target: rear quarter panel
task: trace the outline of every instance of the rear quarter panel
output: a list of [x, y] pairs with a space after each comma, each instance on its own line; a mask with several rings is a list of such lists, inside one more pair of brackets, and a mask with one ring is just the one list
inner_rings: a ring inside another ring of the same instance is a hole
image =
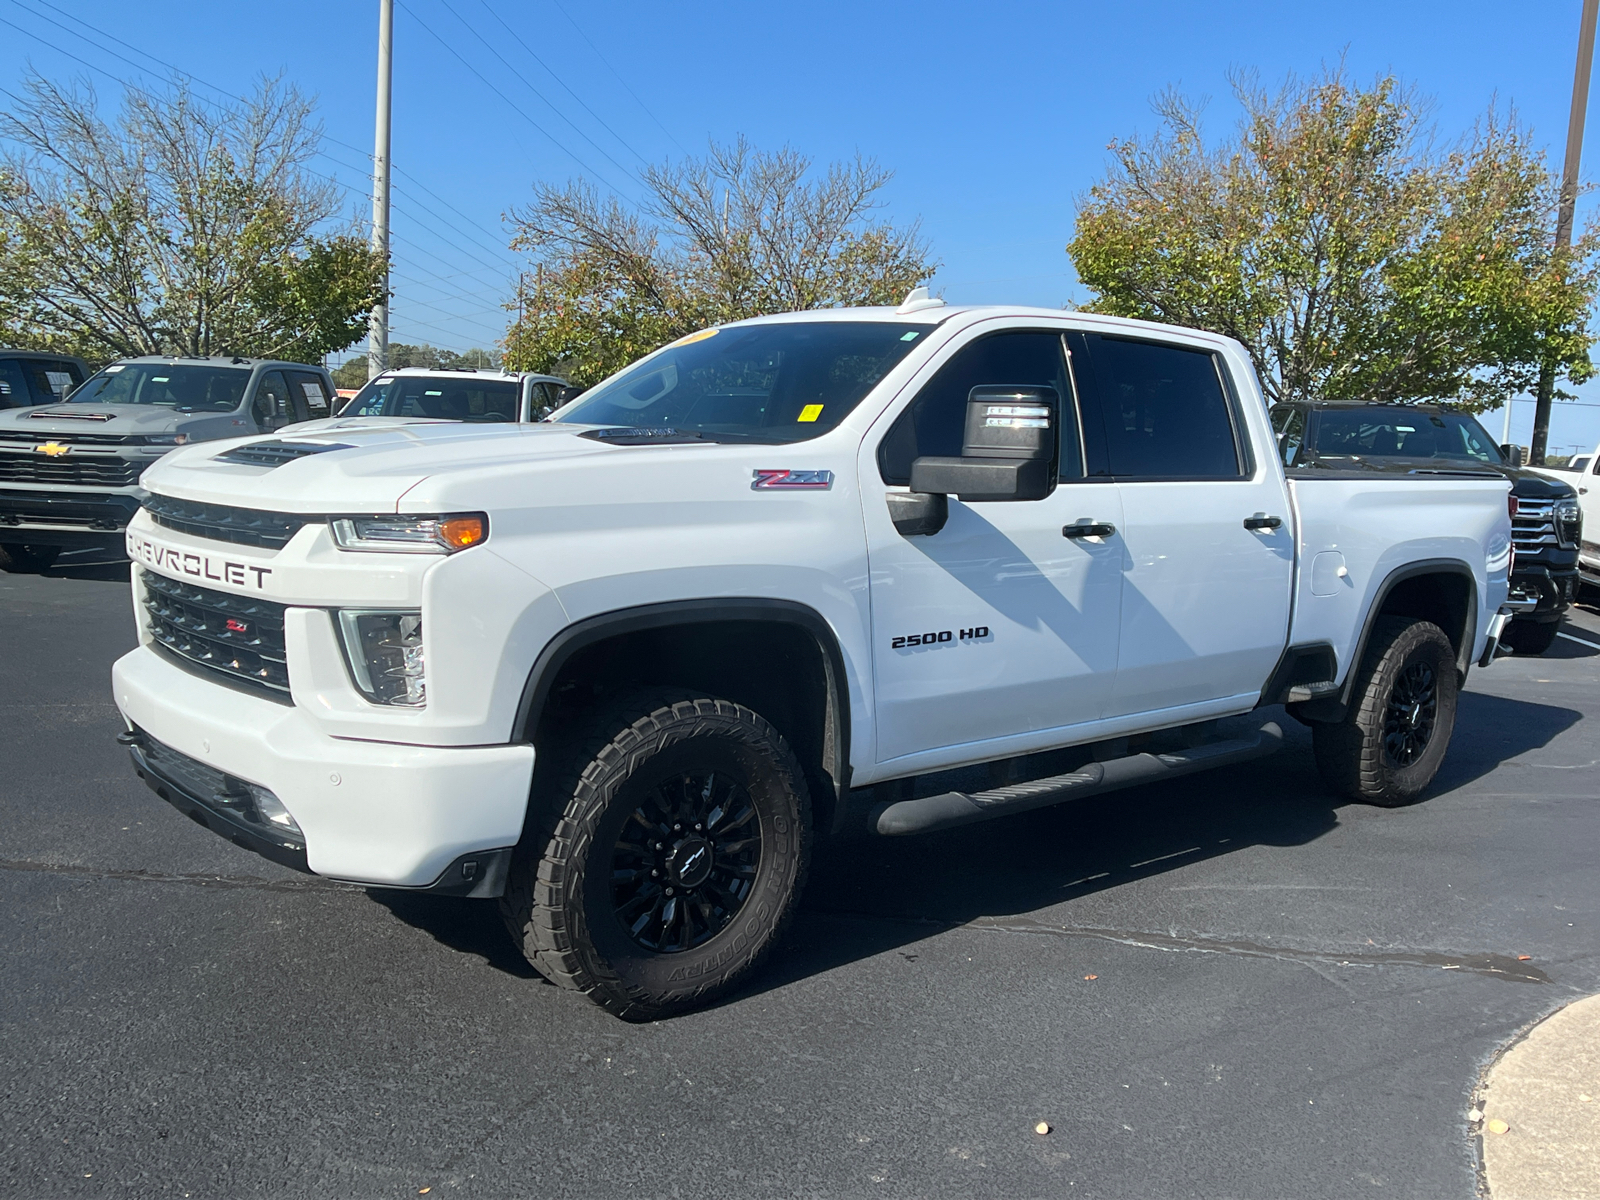
[[1410, 565], [1431, 560], [1463, 563], [1473, 576], [1478, 607], [1473, 632], [1472, 661], [1482, 653], [1489, 621], [1506, 598], [1511, 545], [1506, 480], [1374, 476], [1358, 479], [1289, 478], [1299, 538], [1291, 645], [1325, 642], [1335, 647], [1339, 683], [1346, 679], [1368, 614], [1392, 574]]

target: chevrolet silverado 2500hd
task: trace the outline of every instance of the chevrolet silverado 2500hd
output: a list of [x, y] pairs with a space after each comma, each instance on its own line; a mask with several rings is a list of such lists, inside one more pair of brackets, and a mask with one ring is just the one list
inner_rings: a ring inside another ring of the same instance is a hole
[[[1458, 687], [1503, 629], [1511, 546], [1505, 477], [1285, 471], [1248, 356], [1235, 341], [1196, 331], [1060, 311], [951, 307], [915, 294], [903, 307], [784, 314], [705, 330], [655, 352], [535, 425], [429, 424], [258, 437], [177, 449], [145, 474], [149, 497], [126, 532], [140, 645], [114, 666], [113, 688], [137, 770], [165, 799], [216, 831], [283, 863], [344, 881], [499, 899], [510, 930], [540, 972], [631, 1020], [679, 1010], [726, 990], [757, 964], [793, 911], [813, 838], [863, 818], [882, 837], [945, 828], [1248, 758], [1276, 747], [1282, 732], [1254, 710], [1280, 703], [1312, 726], [1318, 764], [1338, 790], [1380, 805], [1414, 800], [1432, 780], [1451, 736]], [[962, 781], [991, 764], [991, 787]]]

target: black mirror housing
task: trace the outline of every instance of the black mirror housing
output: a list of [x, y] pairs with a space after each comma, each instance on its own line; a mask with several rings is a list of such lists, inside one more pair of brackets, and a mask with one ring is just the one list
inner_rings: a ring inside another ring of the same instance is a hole
[[1505, 457], [1508, 464], [1514, 468], [1521, 468], [1524, 464], [1522, 450], [1520, 446], [1512, 444], [1503, 444], [1498, 448]]
[[955, 495], [966, 502], [1040, 500], [1053, 492], [1058, 471], [1060, 396], [1054, 388], [1040, 386], [988, 385], [971, 388], [968, 399], [962, 454], [959, 458], [923, 456], [912, 463], [910, 485], [913, 493]]
[[887, 494], [889, 512], [896, 531], [903, 536], [930, 536], [939, 532], [948, 521], [948, 502], [946, 494], [913, 492], [908, 494], [892, 492]]

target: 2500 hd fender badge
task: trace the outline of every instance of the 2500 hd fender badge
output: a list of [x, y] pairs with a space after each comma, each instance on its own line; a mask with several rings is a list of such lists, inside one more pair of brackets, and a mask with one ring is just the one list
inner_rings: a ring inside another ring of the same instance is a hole
[[751, 490], [829, 490], [834, 480], [833, 471], [827, 470], [755, 469]]
[[165, 573], [264, 590], [264, 579], [272, 573], [272, 568], [241, 562], [216, 558], [206, 554], [180, 550], [158, 544], [130, 532], [125, 538], [128, 555], [132, 560], [145, 563]]
[[891, 648], [896, 650], [922, 646], [931, 646], [969, 640], [978, 641], [991, 639], [991, 630], [986, 626], [976, 626], [955, 631], [949, 630], [892, 637]]

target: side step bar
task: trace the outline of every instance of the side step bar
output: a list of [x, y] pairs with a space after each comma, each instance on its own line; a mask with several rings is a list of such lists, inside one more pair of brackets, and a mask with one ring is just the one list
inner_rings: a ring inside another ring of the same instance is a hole
[[1260, 757], [1279, 749], [1284, 736], [1278, 724], [1269, 721], [1255, 734], [1168, 753], [1142, 753], [1088, 765], [1074, 772], [974, 793], [952, 792], [876, 806], [869, 816], [869, 827], [882, 836], [900, 836], [929, 832], [1028, 811], [1085, 796], [1179, 777], [1202, 770]]

